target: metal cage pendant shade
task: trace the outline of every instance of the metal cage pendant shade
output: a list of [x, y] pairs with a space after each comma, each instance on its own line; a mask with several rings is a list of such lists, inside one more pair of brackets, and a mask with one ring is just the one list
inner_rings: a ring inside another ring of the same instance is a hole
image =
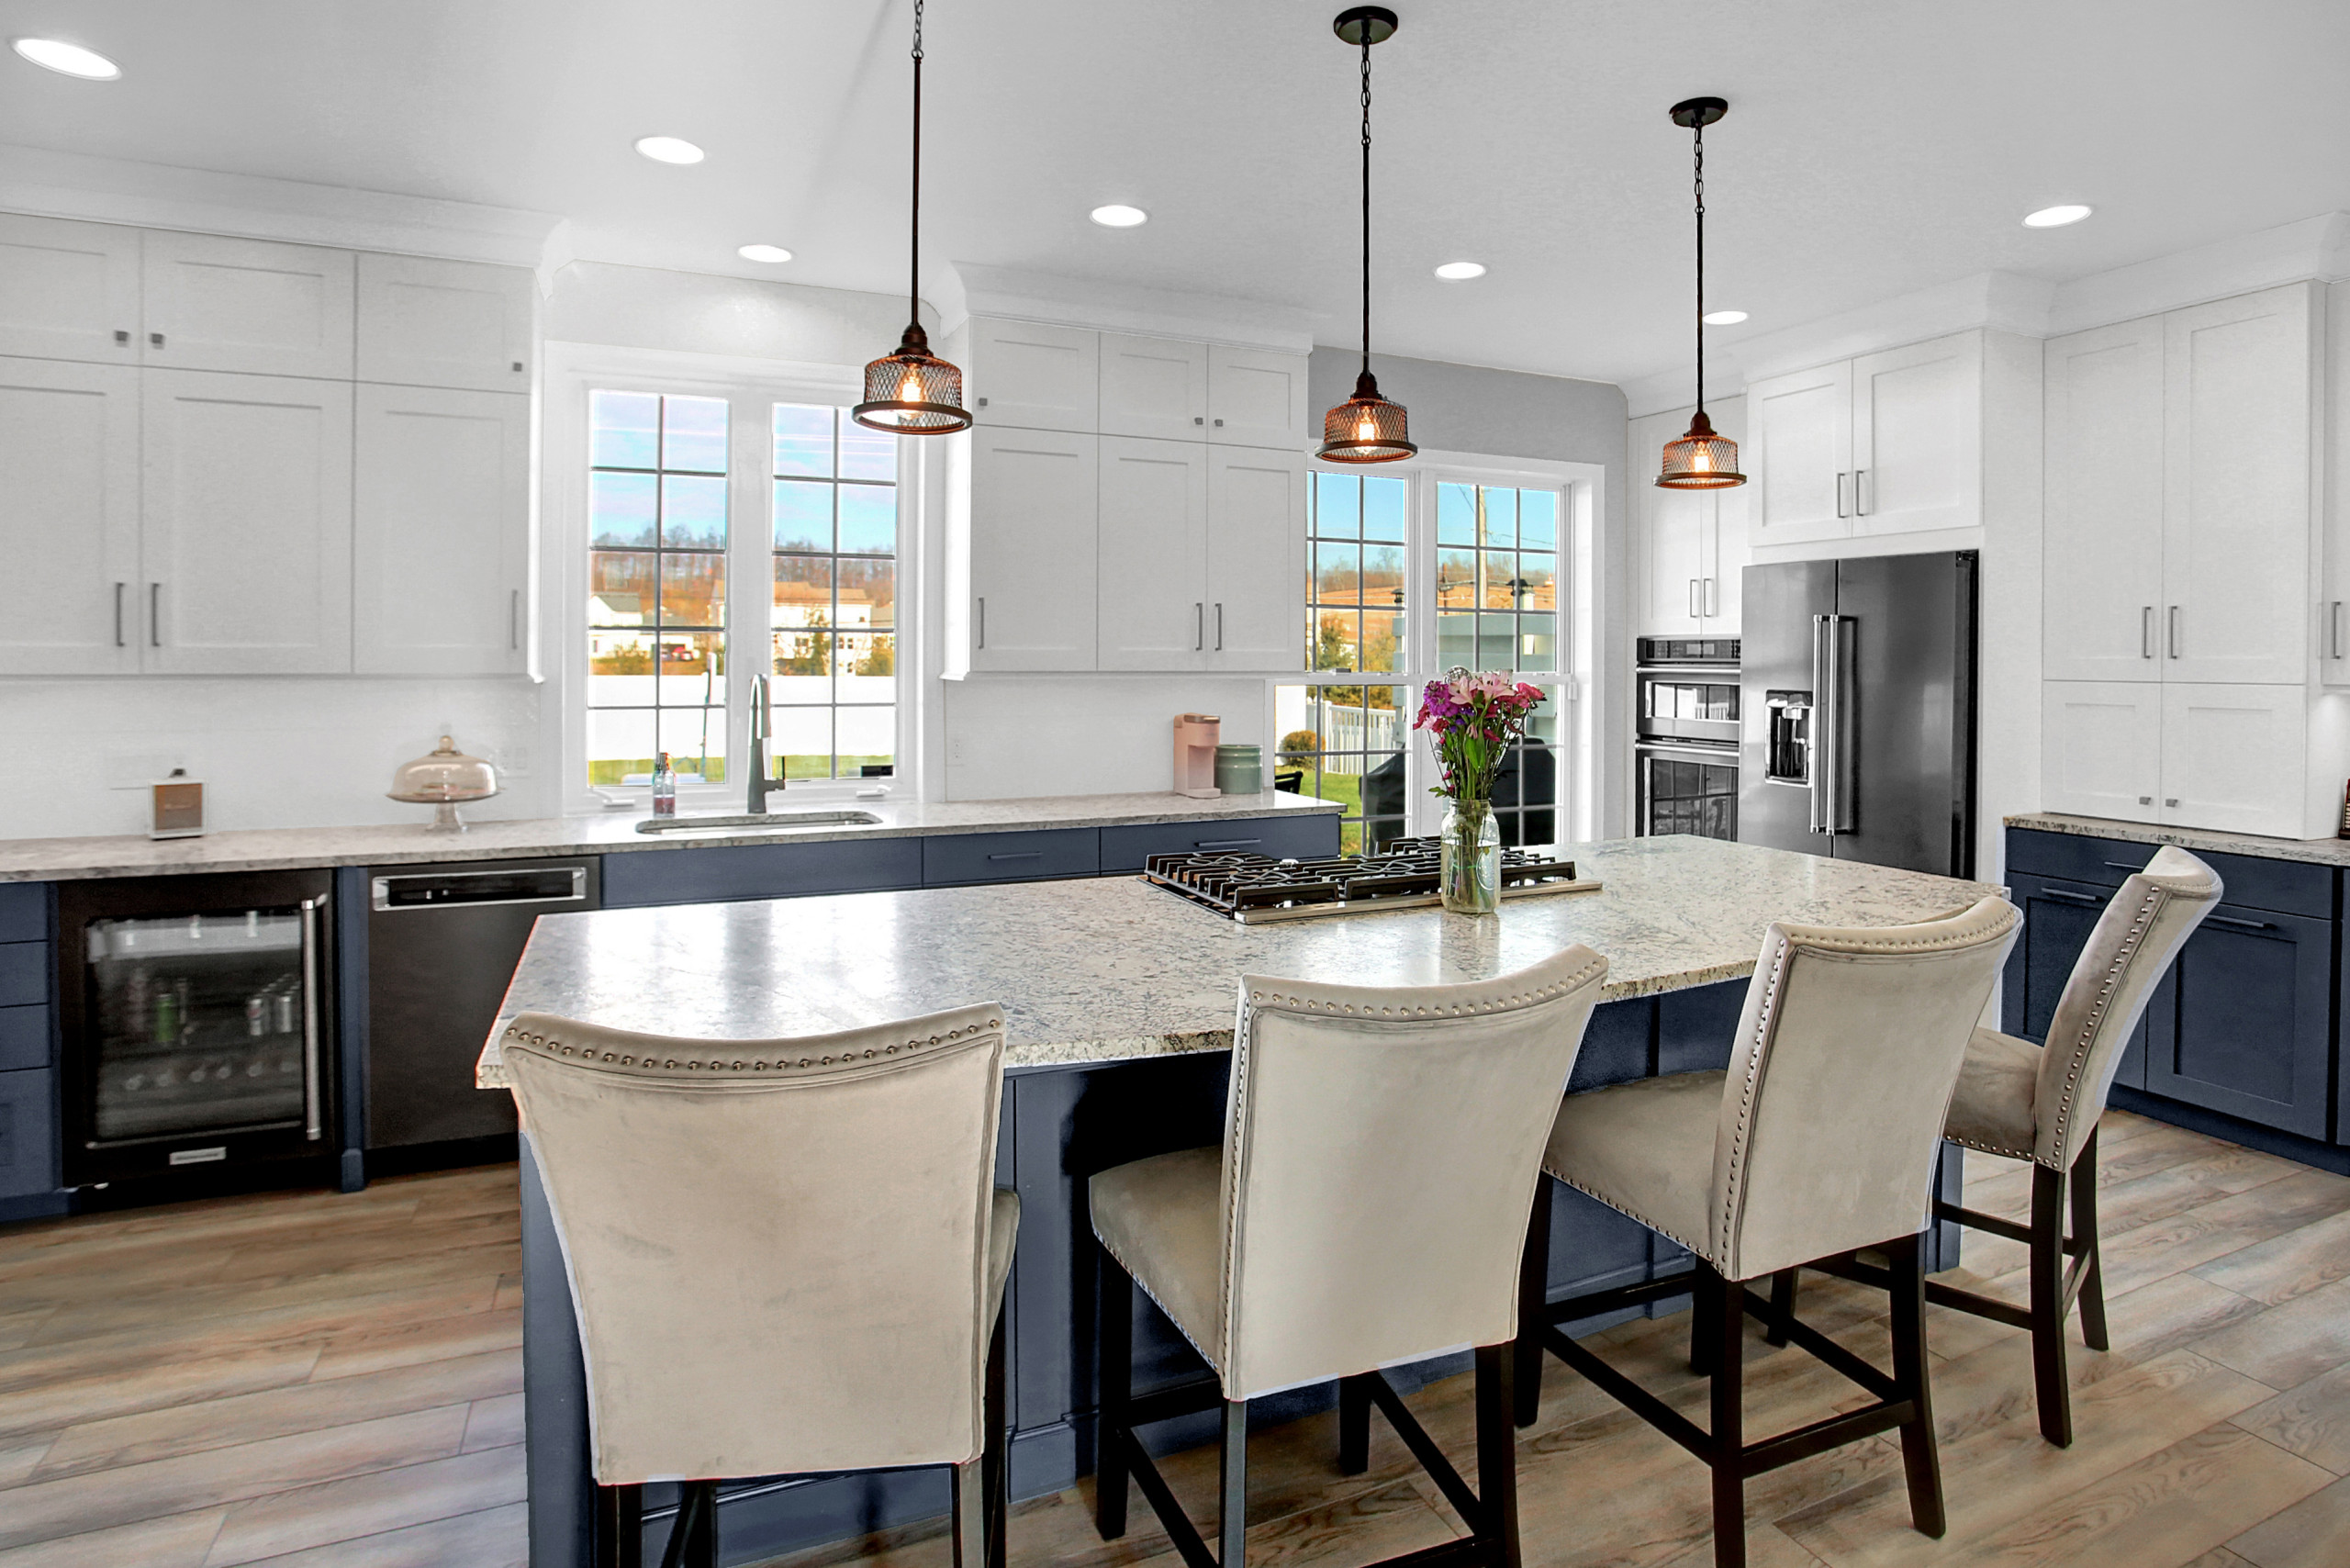
[[1696, 408], [1687, 433], [1665, 445], [1657, 487], [1684, 490], [1706, 490], [1732, 487], [1746, 482], [1740, 469], [1737, 443], [1715, 431], [1704, 409], [1704, 231], [1703, 128], [1722, 118], [1729, 106], [1724, 99], [1701, 96], [1674, 105], [1670, 115], [1675, 124], [1693, 130], [1696, 279]]
[[1364, 465], [1398, 461], [1415, 455], [1417, 447], [1409, 440], [1407, 409], [1382, 397], [1370, 366], [1371, 203], [1370, 48], [1393, 35], [1398, 24], [1394, 12], [1377, 6], [1357, 6], [1341, 13], [1334, 21], [1334, 30], [1343, 41], [1360, 48], [1362, 187], [1362, 364], [1352, 397], [1326, 412], [1324, 442], [1315, 454], [1326, 462]]
[[911, 230], [910, 321], [895, 352], [866, 365], [863, 400], [850, 410], [858, 424], [896, 434], [923, 435], [948, 433], [969, 428], [973, 420], [963, 404], [963, 380], [961, 369], [932, 353], [919, 318], [919, 229], [923, 44], [922, 40], [923, 0], [914, 0]]

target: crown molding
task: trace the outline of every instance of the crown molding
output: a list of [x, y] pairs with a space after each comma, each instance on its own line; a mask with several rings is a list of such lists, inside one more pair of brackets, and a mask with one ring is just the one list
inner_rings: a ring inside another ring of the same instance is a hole
[[1968, 330], [1991, 329], [2032, 337], [2045, 337], [2056, 286], [2045, 280], [1994, 270], [1804, 324], [1743, 339], [1730, 353], [1744, 382]]
[[1248, 300], [1069, 277], [959, 262], [950, 263], [932, 294], [945, 332], [954, 330], [973, 315], [1232, 344], [1300, 354], [1311, 353], [1313, 314], [1305, 309]]
[[539, 272], [543, 288], [572, 256], [569, 223], [559, 215], [0, 144], [0, 209], [50, 217], [530, 267]]
[[2350, 277], [2350, 212], [2335, 211], [2075, 279], [2056, 287], [2045, 335], [2067, 333], [2296, 282]]

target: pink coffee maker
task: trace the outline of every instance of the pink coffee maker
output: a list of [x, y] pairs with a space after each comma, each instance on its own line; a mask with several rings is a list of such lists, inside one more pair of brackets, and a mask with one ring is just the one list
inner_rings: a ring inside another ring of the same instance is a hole
[[1220, 734], [1220, 716], [1184, 712], [1173, 720], [1173, 792], [1189, 798], [1205, 799], [1220, 797], [1221, 791], [1215, 785], [1215, 760]]

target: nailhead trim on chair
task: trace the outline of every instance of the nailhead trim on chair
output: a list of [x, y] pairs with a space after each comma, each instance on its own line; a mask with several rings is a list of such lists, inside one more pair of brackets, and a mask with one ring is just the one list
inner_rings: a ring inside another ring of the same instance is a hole
[[769, 1056], [721, 1058], [655, 1057], [565, 1043], [553, 1035], [531, 1034], [510, 1025], [500, 1039], [533, 1054], [576, 1060], [580, 1066], [595, 1067], [607, 1065], [647, 1070], [725, 1073], [779, 1071], [848, 1065], [893, 1057], [904, 1051], [945, 1045], [1002, 1028], [1001, 1020], [992, 1018], [979, 1024], [855, 1052], [819, 1056]]
[[[2100, 982], [2098, 992], [2080, 1030], [2069, 1045], [2067, 1068], [2055, 1113], [2053, 1132], [2054, 1146], [2061, 1151], [2069, 1127], [2081, 1079], [2095, 1041], [2122, 977], [2169, 896], [2166, 890], [2150, 882], [2132, 924]], [[2038, 1161], [2037, 1149], [2029, 1158], [2060, 1170], [2065, 1167], [2054, 1161]]]

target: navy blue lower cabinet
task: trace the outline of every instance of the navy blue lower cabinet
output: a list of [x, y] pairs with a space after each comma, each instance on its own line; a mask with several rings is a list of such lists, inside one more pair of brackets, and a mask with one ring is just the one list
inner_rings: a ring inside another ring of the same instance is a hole
[[[2001, 1028], [2004, 1032], [2044, 1046], [2055, 1009], [2078, 958], [2111, 896], [2113, 889], [2009, 871], [2010, 898], [2024, 913], [2023, 930], [2008, 959], [2003, 977]], [[2128, 1043], [2114, 1081], [2131, 1089], [2146, 1089], [2148, 1019], [2142, 1019]], [[2149, 1018], [2160, 1006], [2160, 995], [2149, 1003]], [[2094, 847], [2104, 841], [2076, 840]]]
[[44, 1069], [0, 1072], [0, 1199], [25, 1197], [52, 1193], [59, 1185], [55, 1088], [53, 1073]]
[[1101, 872], [1105, 875], [1142, 870], [1147, 857], [1156, 854], [1229, 851], [1267, 855], [1279, 858], [1315, 858], [1334, 856], [1339, 851], [1339, 817], [1335, 813], [1297, 813], [1264, 818], [1225, 819], [1125, 825], [1101, 829]]
[[0, 1006], [25, 1005], [45, 1005], [50, 999], [50, 945], [45, 940], [0, 943]]
[[2150, 1092], [2317, 1140], [2330, 1136], [2333, 1042], [2332, 999], [2334, 923], [2228, 902], [2218, 906], [2188, 939], [2165, 983], [2150, 1002], [2143, 1088]]
[[51, 1009], [45, 1005], [0, 1007], [0, 1071], [51, 1067]]
[[922, 839], [902, 837], [633, 851], [602, 857], [602, 904], [606, 909], [912, 888], [922, 883]]
[[44, 942], [49, 936], [49, 897], [53, 884], [39, 882], [0, 884], [0, 942]]
[[1098, 864], [1098, 830], [1087, 828], [929, 835], [922, 838], [922, 881], [928, 886], [993, 883], [1020, 880], [1094, 876]]

